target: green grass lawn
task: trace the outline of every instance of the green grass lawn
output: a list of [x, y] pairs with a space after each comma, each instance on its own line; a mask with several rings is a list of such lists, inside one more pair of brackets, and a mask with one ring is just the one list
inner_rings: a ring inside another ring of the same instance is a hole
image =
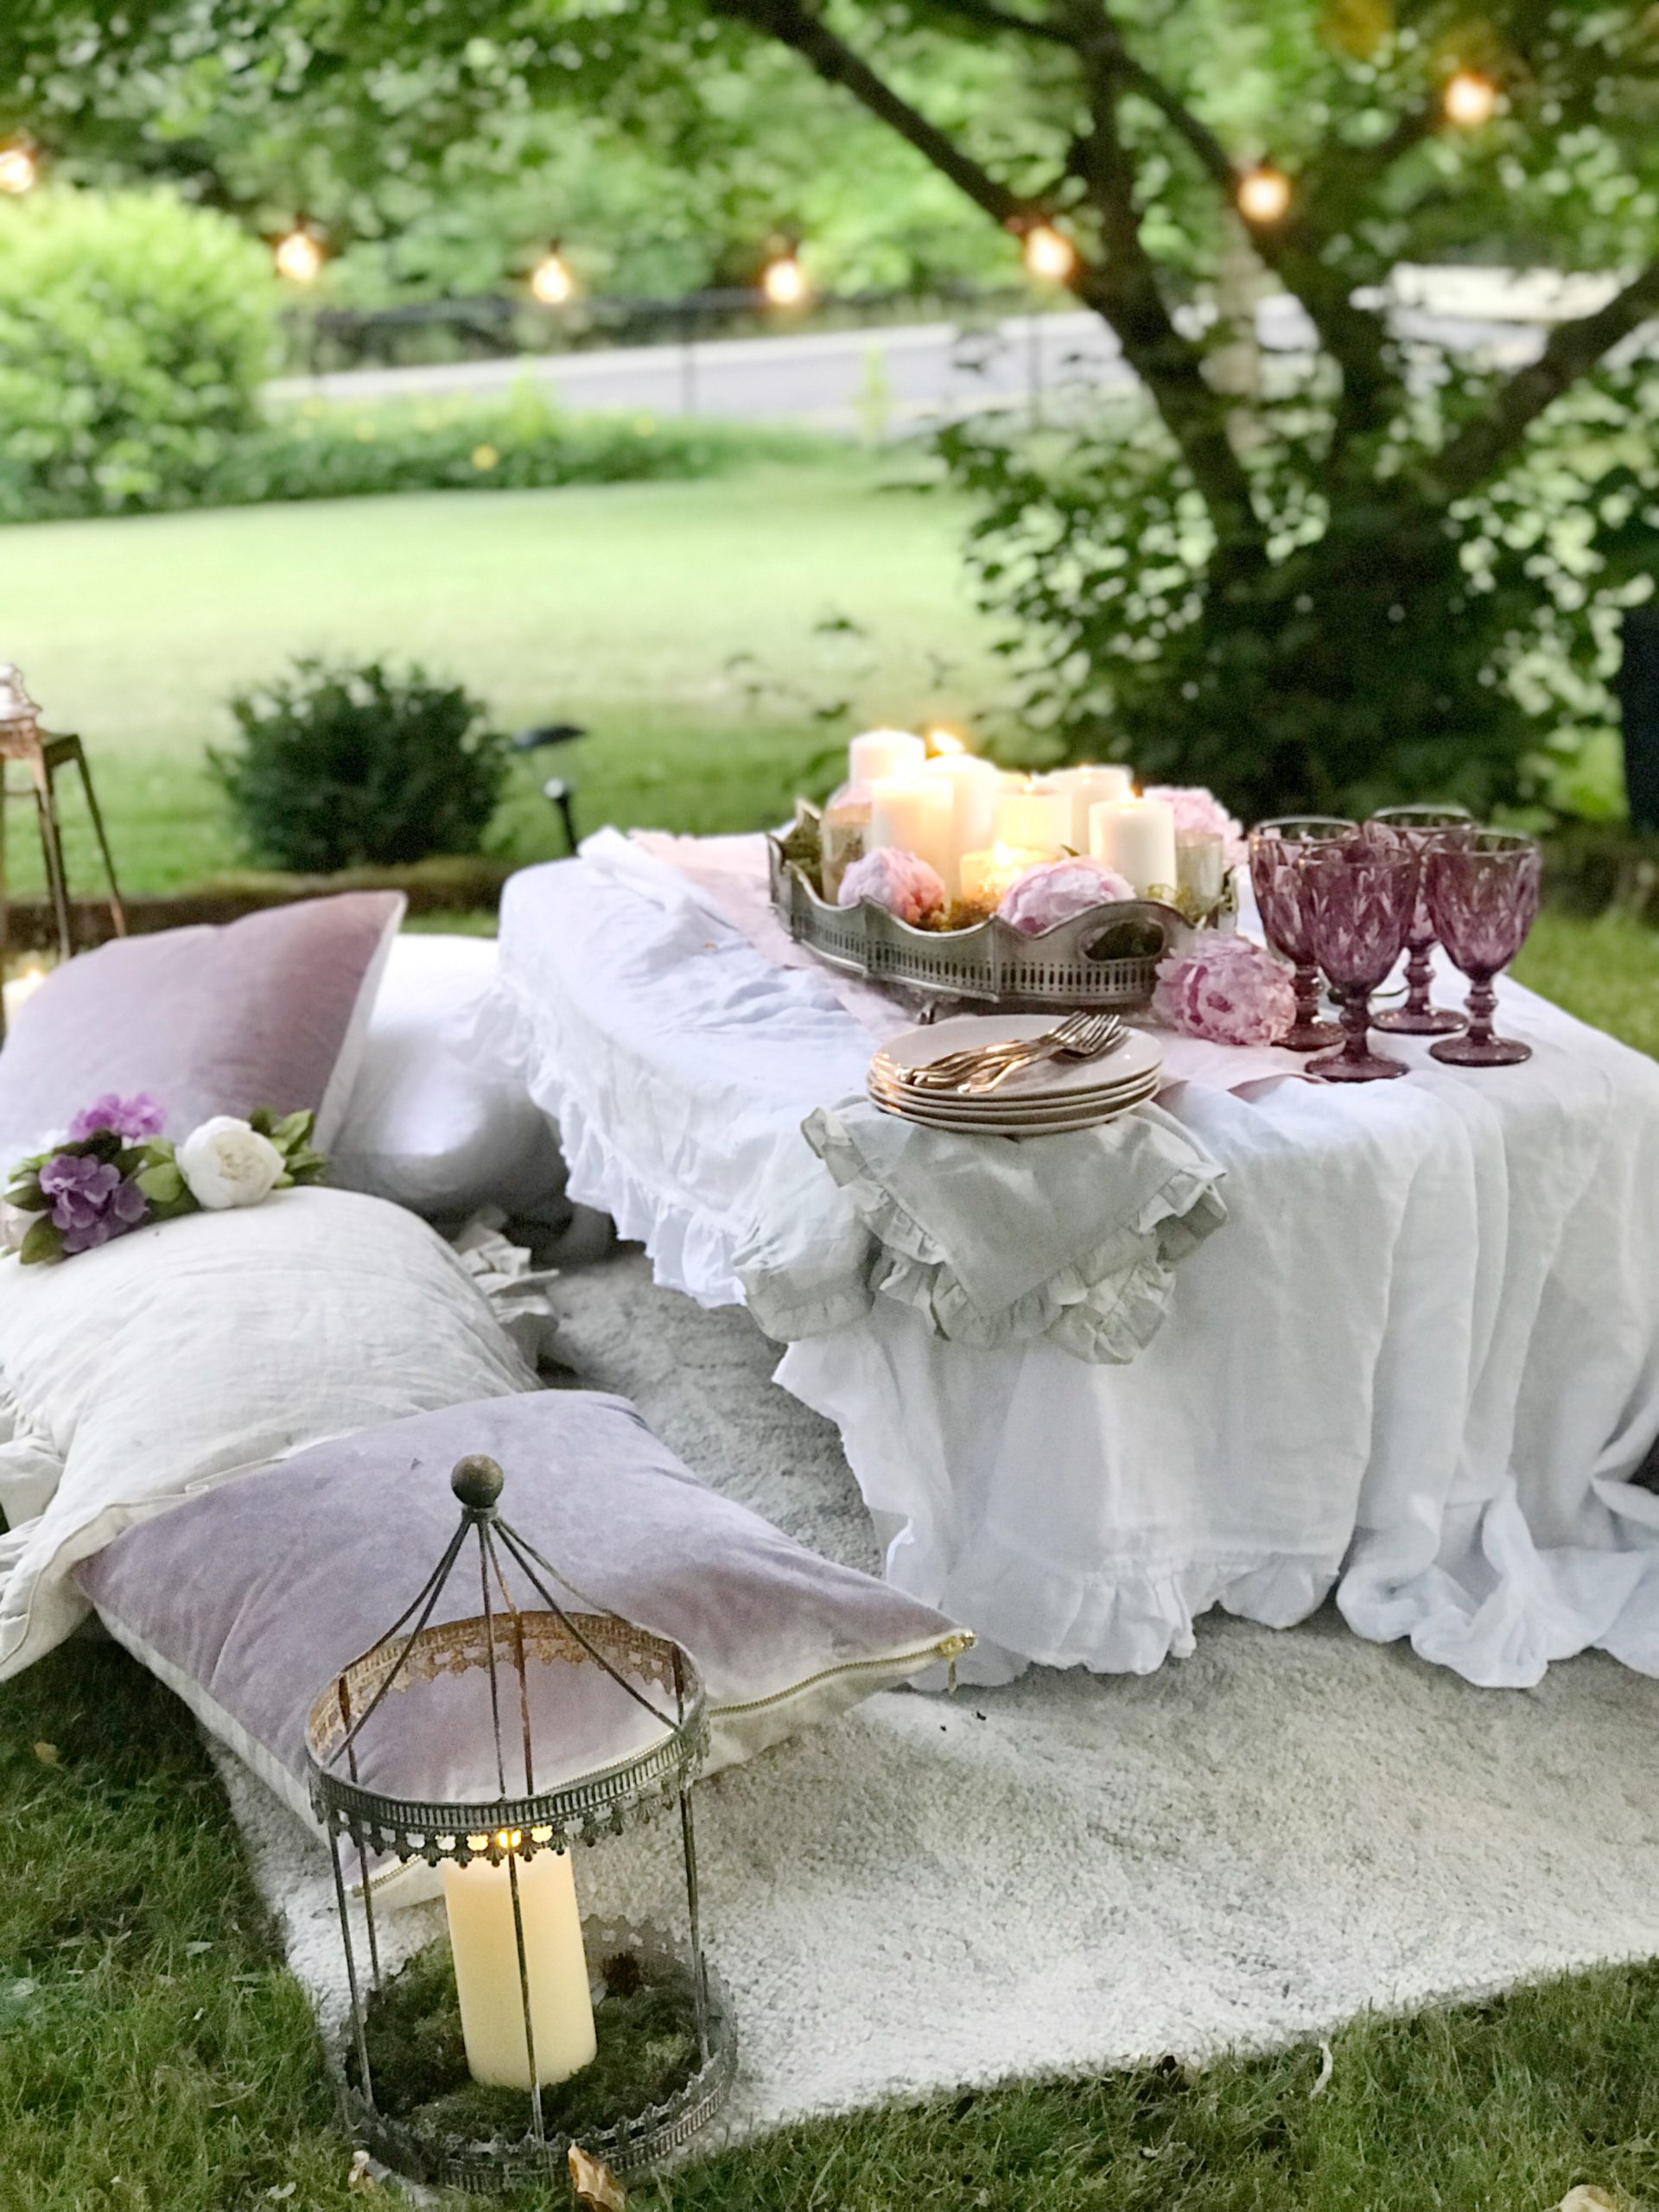
[[[818, 757], [849, 728], [825, 710], [846, 702], [853, 723], [960, 715], [989, 697], [995, 681], [984, 626], [971, 607], [959, 555], [963, 511], [946, 495], [883, 488], [871, 462], [850, 452], [831, 461], [697, 481], [514, 493], [426, 495], [0, 529], [0, 656], [17, 661], [53, 728], [79, 730], [88, 744], [124, 875], [133, 889], [177, 887], [243, 858], [203, 763], [207, 747], [228, 737], [226, 697], [304, 651], [418, 659], [462, 680], [487, 700], [504, 728], [572, 718], [593, 732], [583, 744], [519, 763], [495, 834], [502, 849], [527, 861], [557, 852], [559, 835], [539, 786], [554, 770], [577, 778], [582, 821], [699, 830], [759, 826], [780, 816]], [[35, 865], [14, 830], [18, 867]]]

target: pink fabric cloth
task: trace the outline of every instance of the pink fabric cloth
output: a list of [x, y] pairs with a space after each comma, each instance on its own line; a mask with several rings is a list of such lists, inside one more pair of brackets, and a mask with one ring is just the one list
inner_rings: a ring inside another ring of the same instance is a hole
[[[880, 988], [836, 971], [790, 938], [770, 902], [764, 837], [756, 835], [695, 837], [635, 831], [632, 842], [645, 854], [681, 873], [773, 966], [809, 970], [818, 976], [876, 1043], [884, 1043], [917, 1026], [918, 1014]], [[1137, 1024], [1156, 1033], [1164, 1049], [1164, 1079], [1158, 1096], [1177, 1084], [1192, 1081], [1215, 1089], [1250, 1092], [1306, 1075], [1304, 1056], [1277, 1046], [1233, 1047], [1179, 1035], [1147, 1017], [1137, 1017]]]
[[58, 967], [19, 1011], [0, 1056], [0, 1165], [6, 1165], [67, 1125], [88, 1102], [105, 1093], [149, 1093], [166, 1111], [166, 1134], [177, 1140], [215, 1114], [245, 1116], [257, 1107], [316, 1112], [318, 1141], [326, 1146], [343, 1114], [359, 1058], [375, 987], [407, 905], [400, 892], [358, 892], [270, 909], [224, 926], [200, 925], [114, 941]]

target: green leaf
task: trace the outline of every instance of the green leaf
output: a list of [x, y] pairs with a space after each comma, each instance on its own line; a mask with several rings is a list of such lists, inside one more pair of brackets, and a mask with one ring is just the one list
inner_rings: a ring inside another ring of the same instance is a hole
[[6, 1192], [6, 1202], [17, 1210], [30, 1212], [45, 1211], [50, 1203], [41, 1189], [37, 1173], [31, 1172], [26, 1174], [20, 1174]]
[[315, 1125], [315, 1113], [302, 1109], [283, 1116], [269, 1133], [278, 1148], [287, 1153], [296, 1147], [308, 1145]]
[[168, 1205], [179, 1198], [186, 1188], [181, 1173], [175, 1162], [168, 1160], [144, 1169], [136, 1179], [140, 1190], [156, 1205]]
[[29, 1229], [20, 1249], [19, 1256], [22, 1265], [54, 1264], [64, 1258], [61, 1232], [48, 1219], [35, 1221]]

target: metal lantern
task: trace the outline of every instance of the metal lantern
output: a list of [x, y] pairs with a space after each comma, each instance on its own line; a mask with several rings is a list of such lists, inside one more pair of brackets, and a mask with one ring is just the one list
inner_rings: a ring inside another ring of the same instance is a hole
[[[47, 887], [60, 959], [67, 960], [74, 951], [73, 925], [57, 797], [57, 779], [61, 770], [73, 766], [79, 774], [93, 833], [105, 867], [112, 933], [119, 938], [127, 932], [124, 912], [115, 874], [114, 863], [83, 747], [79, 736], [48, 734], [41, 725], [40, 712], [16, 665], [0, 663], [0, 967], [3, 966], [10, 939], [4, 848], [7, 796], [25, 795], [33, 798], [42, 851]], [[15, 766], [26, 772], [27, 783], [14, 789], [11, 772]], [[0, 1007], [0, 1041], [4, 1036], [3, 1007]]]
[[[572, 2139], [544, 2123], [543, 2086], [577, 2072], [595, 2050], [583, 1942], [620, 1948], [684, 1999], [696, 2020], [696, 2062], [688, 2079], [664, 2100], [612, 2116], [581, 2140], [620, 2175], [642, 2171], [690, 2139], [725, 2103], [735, 2068], [735, 2040], [728, 2005], [702, 1955], [690, 1786], [708, 1750], [703, 1689], [695, 1663], [680, 1646], [588, 1599], [498, 1513], [503, 1472], [493, 1460], [473, 1456], [453, 1471], [461, 1520], [432, 1574], [391, 1628], [317, 1696], [307, 1721], [313, 1802], [330, 1843], [350, 1998], [349, 2038], [341, 2069], [346, 2119], [363, 2145], [410, 2177], [485, 2195], [563, 2174]], [[382, 1855], [442, 1870], [469, 2069], [474, 2079], [528, 2091], [531, 2126], [511, 2140], [433, 2132], [391, 2110], [370, 2069], [372, 1994], [384, 1987], [371, 1859]], [[569, 1869], [573, 1846], [603, 1842], [659, 1812], [677, 1809], [684, 1886], [684, 1928], [580, 1922]], [[480, 1611], [463, 1619], [436, 1618], [445, 1589], [476, 1562]], [[351, 1885], [359, 1887], [367, 1952], [366, 1981], [353, 1934]], [[535, 1594], [524, 1608], [512, 1597], [515, 1581]]]

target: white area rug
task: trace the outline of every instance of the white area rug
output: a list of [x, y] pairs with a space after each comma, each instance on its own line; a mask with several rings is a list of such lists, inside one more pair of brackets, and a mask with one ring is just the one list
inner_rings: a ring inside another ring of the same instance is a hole
[[[1398, 1649], [1361, 1643], [1332, 1615], [1285, 1635], [1227, 1620], [1203, 1626], [1197, 1656], [1144, 1680], [1031, 1673], [1009, 1688], [940, 1699], [899, 1692], [700, 1789], [698, 1815], [709, 1950], [734, 1997], [743, 2051], [737, 2133], [817, 2111], [1042, 2072], [1091, 2071], [1172, 2051], [1183, 2058], [1323, 2031], [1367, 2007], [1405, 2008], [1588, 1963], [1659, 1951], [1659, 1685], [1595, 1656], [1558, 1665], [1535, 1692], [1481, 1692]], [[709, 1313], [651, 1285], [644, 1260], [632, 1251], [560, 1279], [563, 1353], [587, 1382], [626, 1393], [691, 1465], [810, 1544], [858, 1565], [874, 1563], [873, 1535], [832, 1430], [767, 1382], [775, 1355], [739, 1312]], [[291, 1957], [327, 2017], [338, 2014], [341, 1988], [325, 1858], [280, 1807], [222, 1761], [264, 1892], [284, 1917]], [[626, 1848], [578, 1859], [585, 1900], [610, 1910], [638, 1901], [611, 1885]], [[426, 1909], [401, 1916], [400, 1945], [431, 1931]]]

